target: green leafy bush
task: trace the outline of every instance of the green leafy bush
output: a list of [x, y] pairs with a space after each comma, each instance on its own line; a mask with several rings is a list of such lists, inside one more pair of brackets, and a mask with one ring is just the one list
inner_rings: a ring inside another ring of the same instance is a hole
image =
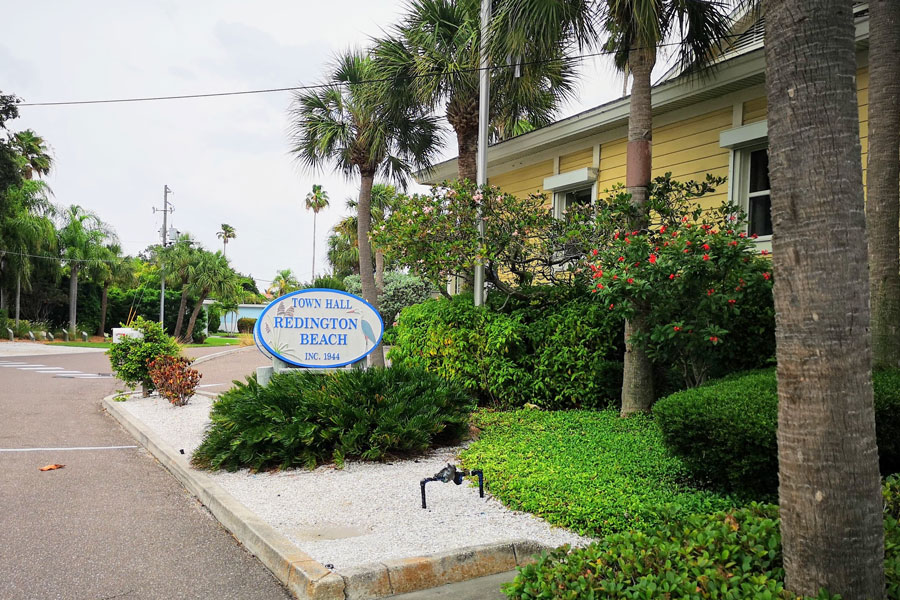
[[314, 288], [331, 289], [341, 291], [347, 291], [343, 281], [341, 278], [330, 276], [319, 276], [313, 281], [311, 287]]
[[213, 310], [207, 311], [208, 325], [208, 331], [210, 334], [214, 334], [218, 332], [221, 325], [221, 316], [219, 311]]
[[516, 407], [530, 402], [547, 409], [607, 407], [618, 400], [621, 387], [621, 320], [611, 317], [595, 303], [585, 299], [562, 298], [560, 302], [548, 305], [542, 301], [533, 306], [526, 302], [515, 303], [508, 312], [472, 306], [472, 296], [463, 294], [450, 299], [429, 300], [405, 309], [399, 316], [390, 357], [394, 363], [420, 367], [457, 382], [476, 395], [481, 403], [501, 407]]
[[252, 332], [257, 320], [256, 318], [250, 318], [245, 317], [237, 319], [237, 328], [239, 333], [252, 333]]
[[150, 378], [156, 388], [162, 396], [175, 406], [185, 406], [193, 395], [201, 378], [201, 374], [190, 366], [193, 361], [185, 357], [168, 356], [164, 355], [150, 361], [148, 366]]
[[233, 470], [244, 468], [255, 470], [274, 468], [310, 467], [331, 460], [341, 465], [346, 457], [380, 461], [389, 455], [421, 452], [436, 444], [458, 441], [465, 432], [473, 402], [462, 388], [417, 369], [394, 367], [390, 369], [351, 370], [322, 374], [303, 372], [275, 375], [265, 388], [252, 377], [223, 394], [213, 406], [211, 413], [212, 425], [192, 458], [194, 465], [205, 468]]
[[113, 371], [117, 377], [133, 389], [140, 384], [148, 392], [156, 389], [150, 376], [149, 362], [163, 356], [180, 356], [180, 348], [174, 338], [166, 334], [158, 322], [146, 320], [142, 317], [137, 317], [131, 326], [143, 334], [143, 338], [124, 338], [117, 343], [112, 344], [107, 352]]
[[[681, 457], [696, 480], [726, 489], [771, 494], [777, 490], [778, 463], [776, 438], [778, 405], [776, 376], [773, 368], [740, 374], [709, 382], [704, 386], [679, 392], [657, 402], [653, 410], [666, 444], [672, 452]], [[877, 437], [882, 474], [888, 474], [900, 471], [900, 370], [887, 370], [873, 373]]]
[[[777, 506], [753, 504], [744, 509], [678, 518], [674, 515], [660, 528], [647, 532], [631, 532], [611, 535], [583, 549], [571, 549], [567, 546], [545, 553], [533, 564], [521, 567], [515, 580], [503, 588], [508, 598], [521, 600], [601, 598], [605, 599], [672, 598], [718, 598], [724, 600], [799, 600], [797, 596], [783, 589], [784, 573]], [[894, 517], [885, 514], [887, 598], [899, 598], [900, 583], [900, 530]], [[828, 600], [839, 598], [822, 592], [815, 599]]]
[[[545, 411], [524, 409], [512, 412], [477, 412], [474, 420], [476, 427], [484, 428], [479, 437], [463, 454], [463, 462], [470, 468], [483, 468], [490, 492], [510, 508], [534, 513], [552, 524], [566, 527], [583, 534], [598, 535], [631, 530], [647, 530], [674, 516], [728, 509], [736, 504], [733, 497], [694, 488], [687, 484], [688, 472], [681, 461], [666, 450], [657, 426], [649, 416], [643, 415], [621, 420], [616, 411]], [[669, 503], [676, 508], [664, 509]]]

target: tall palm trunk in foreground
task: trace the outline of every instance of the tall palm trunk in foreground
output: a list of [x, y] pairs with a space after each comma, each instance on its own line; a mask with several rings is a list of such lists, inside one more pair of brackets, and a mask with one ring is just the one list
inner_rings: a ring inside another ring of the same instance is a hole
[[869, 135], [866, 214], [869, 244], [869, 276], [871, 297], [873, 352], [875, 366], [900, 366], [900, 253], [900, 168], [900, 3], [896, 0], [870, 0], [869, 5], [870, 16], [869, 91], [868, 119]]
[[856, 65], [852, 0], [769, 0], [766, 13], [766, 68], [772, 209], [779, 408], [778, 441], [781, 516], [786, 587], [797, 595], [816, 596], [821, 587], [848, 600], [884, 599], [884, 536], [871, 377], [872, 355], [869, 328], [869, 292], [866, 270], [866, 236], [855, 79]]
[[[371, 266], [373, 261], [372, 250], [369, 234], [371, 222], [371, 195], [375, 172], [367, 170], [360, 170], [361, 180], [357, 207], [358, 215], [357, 224], [360, 264], [360, 278], [363, 297], [378, 310], [379, 306], [377, 289], [374, 274], [371, 268], [364, 268], [363, 266]], [[370, 355], [369, 364], [376, 367], [385, 367], [383, 347], [379, 346]]]
[[[652, 128], [651, 73], [656, 61], [656, 47], [640, 47], [639, 41], [629, 53], [628, 65], [633, 76], [632, 93], [630, 103], [627, 154], [626, 187], [631, 196], [631, 203], [635, 210], [630, 226], [633, 230], [644, 230], [648, 225], [649, 217], [647, 208], [652, 162]], [[643, 304], [636, 304], [635, 313], [625, 324], [625, 345], [621, 415], [626, 416], [638, 412], [647, 412], [654, 401], [652, 363], [644, 346], [630, 341], [634, 334], [647, 334], [649, 307]]]

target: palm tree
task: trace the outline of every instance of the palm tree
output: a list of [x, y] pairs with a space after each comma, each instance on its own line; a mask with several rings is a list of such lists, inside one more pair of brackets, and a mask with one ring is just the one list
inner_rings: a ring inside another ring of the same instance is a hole
[[[572, 37], [579, 45], [596, 43], [595, 21], [604, 33], [603, 47], [612, 54], [616, 68], [631, 73], [632, 85], [629, 114], [626, 188], [632, 199], [631, 229], [640, 230], [647, 228], [649, 217], [647, 205], [652, 163], [652, 128], [651, 75], [661, 44], [673, 42], [680, 64], [686, 70], [709, 62], [729, 32], [730, 22], [727, 3], [719, 0], [690, 1], [680, 0], [605, 0], [596, 4], [583, 0], [500, 0], [495, 27], [511, 27], [513, 31], [497, 38], [499, 44], [505, 39], [530, 39], [540, 47], [557, 45], [559, 37]], [[648, 411], [654, 400], [652, 364], [644, 347], [630, 340], [649, 335], [647, 322], [649, 307], [636, 304], [634, 315], [625, 324], [625, 352], [621, 411], [623, 416]], [[754, 4], [753, 0], [741, 0], [747, 4]]]
[[[373, 185], [372, 190], [371, 206], [372, 224], [376, 226], [381, 225], [390, 215], [397, 201], [397, 191], [395, 187], [387, 184], [379, 183]], [[376, 287], [379, 295], [383, 293], [384, 285], [385, 258], [383, 250], [374, 247], [374, 262]], [[357, 206], [357, 201], [351, 198], [346, 201], [347, 208], [355, 210]], [[358, 238], [354, 241], [358, 245]]]
[[[430, 110], [444, 109], [446, 118], [456, 134], [458, 150], [458, 177], [475, 182], [478, 135], [479, 75], [481, 34], [480, 0], [410, 0], [407, 12], [391, 34], [376, 42], [374, 50], [379, 77], [390, 79], [390, 96], [395, 102], [419, 102]], [[506, 66], [508, 57], [514, 56], [519, 63], [517, 68], [499, 68], [492, 77], [491, 119], [495, 139], [507, 138], [519, 131], [524, 120], [531, 127], [549, 124], [560, 102], [572, 93], [574, 86], [574, 72], [569, 61], [562, 60], [566, 46], [564, 37], [559, 37], [557, 42], [539, 47], [522, 38], [517, 45], [506, 39], [504, 50], [514, 49], [514, 53], [500, 55], [492, 64]]]
[[778, 372], [779, 422], [778, 426], [779, 494], [786, 587], [799, 596], [816, 596], [822, 588], [849, 600], [885, 598], [883, 515], [873, 406], [869, 295], [866, 271], [866, 233], [856, 84], [855, 26], [850, 0], [784, 0], [767, 5], [765, 45], [774, 266], [778, 282], [774, 289]]
[[70, 277], [69, 302], [69, 328], [74, 336], [76, 330], [78, 279], [81, 269], [90, 268], [103, 259], [103, 242], [115, 239], [107, 225], [95, 214], [77, 205], [72, 205], [65, 212], [62, 226], [59, 230], [58, 237], [63, 262], [68, 266]]
[[[411, 107], [394, 105], [389, 98], [386, 87], [360, 84], [378, 77], [372, 59], [361, 52], [352, 51], [340, 56], [325, 88], [296, 93], [292, 109], [294, 153], [305, 167], [315, 169], [329, 163], [335, 165], [347, 176], [360, 175], [360, 189], [357, 208], [360, 269], [363, 297], [378, 310], [377, 290], [372, 269], [372, 252], [369, 235], [371, 220], [371, 195], [374, 179], [378, 173], [403, 185], [412, 170], [428, 167], [437, 150], [437, 125], [433, 117]], [[383, 352], [372, 352], [371, 364], [384, 367]]]
[[316, 223], [318, 212], [329, 205], [329, 200], [328, 195], [319, 184], [313, 184], [311, 192], [306, 195], [305, 202], [306, 210], [312, 210], [314, 214], [313, 229], [312, 273], [311, 280], [315, 280], [315, 258], [316, 236]]
[[200, 258], [193, 271], [190, 285], [193, 293], [198, 298], [192, 310], [188, 324], [183, 336], [184, 343], [190, 343], [193, 339], [193, 331], [200, 311], [204, 301], [211, 295], [224, 302], [230, 301], [240, 293], [240, 278], [237, 274], [229, 265], [224, 253], [201, 251]]
[[297, 290], [300, 288], [299, 282], [290, 269], [285, 269], [278, 272], [275, 278], [267, 290], [267, 292], [276, 298]]
[[100, 260], [96, 262], [91, 270], [91, 279], [101, 286], [101, 314], [97, 332], [97, 336], [104, 336], [108, 304], [108, 290], [113, 285], [119, 285], [126, 289], [132, 287], [136, 282], [135, 266], [132, 260], [122, 256], [121, 246], [115, 242], [104, 246], [100, 252]]
[[230, 239], [236, 238], [236, 233], [234, 227], [224, 223], [221, 226], [221, 230], [217, 233], [217, 237], [223, 240], [223, 255], [226, 255], [227, 244]]
[[48, 198], [49, 189], [43, 181], [29, 180], [22, 180], [19, 184], [9, 187], [3, 196], [3, 216], [0, 220], [0, 244], [3, 248], [0, 252], [0, 259], [4, 272], [11, 270], [16, 282], [15, 297], [15, 319], [17, 326], [20, 319], [20, 304], [22, 288], [30, 289], [34, 261], [31, 255], [48, 255], [56, 251], [56, 233], [54, 225], [50, 217], [54, 214], [54, 208]]
[[900, 54], [900, 3], [890, 0], [869, 0], [869, 48], [869, 95], [868, 118], [869, 134], [866, 213], [869, 249], [868, 253], [874, 364], [878, 366], [900, 366], [900, 257], [900, 238], [896, 224], [900, 218], [900, 198], [898, 182], [900, 178], [900, 98], [900, 63], [897, 59]]
[[172, 245], [159, 250], [165, 269], [168, 284], [181, 287], [181, 296], [173, 335], [176, 339], [180, 339], [186, 311], [188, 297], [191, 291], [190, 282], [194, 268], [200, 259], [200, 252], [194, 248], [192, 239], [189, 234], [181, 234]]
[[53, 160], [50, 155], [44, 139], [33, 131], [29, 129], [13, 134], [12, 143], [22, 158], [22, 178], [31, 179], [35, 173], [40, 177], [47, 175], [52, 167]]

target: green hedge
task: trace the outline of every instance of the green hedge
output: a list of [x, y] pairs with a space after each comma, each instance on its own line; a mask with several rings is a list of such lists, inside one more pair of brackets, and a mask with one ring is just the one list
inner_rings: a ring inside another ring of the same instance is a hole
[[[754, 505], [744, 509], [671, 519], [658, 529], [647, 533], [633, 532], [611, 535], [583, 549], [570, 550], [567, 546], [542, 555], [536, 563], [521, 568], [515, 580], [503, 588], [508, 598], [520, 600], [584, 599], [718, 598], [724, 600], [798, 600], [797, 596], [783, 589], [784, 572], [777, 506]], [[885, 564], [888, 598], [900, 598], [900, 529], [897, 525], [897, 513], [885, 512], [886, 549]], [[835, 598], [823, 592], [816, 600], [829, 600]]]
[[404, 309], [399, 316], [390, 357], [394, 363], [420, 367], [460, 384], [477, 396], [481, 404], [507, 408], [532, 403], [548, 409], [573, 408], [603, 408], [617, 403], [621, 392], [621, 321], [608, 317], [608, 311], [589, 298], [564, 300], [550, 307], [521, 304], [506, 312], [485, 307], [473, 307], [471, 295], [462, 294], [451, 299], [430, 300]]
[[[652, 410], [667, 446], [684, 460], [696, 480], [725, 489], [770, 494], [777, 490], [778, 463], [776, 437], [778, 405], [776, 376], [773, 368], [727, 377], [693, 389], [678, 392], [657, 402]], [[875, 399], [876, 427], [882, 474], [900, 472], [900, 370], [874, 372], [873, 381]]]
[[511, 509], [534, 513], [555, 525], [563, 526], [583, 534], [599, 535], [635, 529], [644, 530], [657, 526], [672, 514], [683, 515], [729, 509], [736, 503], [730, 496], [697, 489], [685, 484], [689, 474], [681, 461], [665, 449], [658, 428], [650, 417], [645, 414], [622, 420], [616, 411], [547, 411], [525, 409], [511, 412], [478, 411], [473, 423], [484, 430], [462, 455], [467, 468], [483, 468], [489, 491]]
[[318, 464], [333, 460], [340, 466], [346, 457], [380, 461], [390, 455], [422, 452], [436, 444], [458, 441], [466, 431], [473, 402], [464, 390], [433, 375], [414, 369], [394, 367], [389, 369], [350, 370], [324, 374], [305, 372], [275, 375], [267, 386], [261, 387], [253, 377], [224, 393], [212, 408], [210, 429], [193, 456], [193, 464], [204, 468], [234, 470], [247, 467], [253, 470], [300, 467], [314, 468]]

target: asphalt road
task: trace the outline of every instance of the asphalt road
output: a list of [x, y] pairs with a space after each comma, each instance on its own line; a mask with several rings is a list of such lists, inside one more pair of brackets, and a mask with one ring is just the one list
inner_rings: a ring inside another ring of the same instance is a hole
[[[111, 370], [104, 354], [88, 354], [0, 357], [0, 599], [63, 599], [288, 599], [289, 595], [263, 566], [237, 543], [196, 500], [101, 409], [99, 400], [122, 386], [114, 379], [102, 376]], [[239, 375], [249, 356], [230, 364], [226, 356], [201, 365], [205, 384], [227, 383]], [[41, 472], [39, 468], [52, 462], [66, 465], [63, 469]]]

